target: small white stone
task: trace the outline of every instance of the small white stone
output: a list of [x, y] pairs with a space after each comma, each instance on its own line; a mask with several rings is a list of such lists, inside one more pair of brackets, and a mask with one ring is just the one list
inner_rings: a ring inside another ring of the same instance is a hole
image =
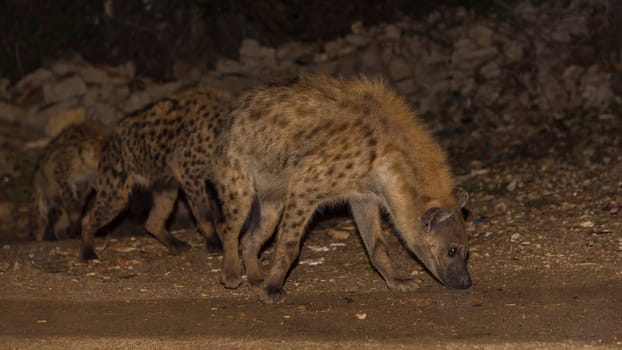
[[596, 225], [591, 221], [585, 221], [581, 223], [580, 226], [584, 228], [592, 228]]

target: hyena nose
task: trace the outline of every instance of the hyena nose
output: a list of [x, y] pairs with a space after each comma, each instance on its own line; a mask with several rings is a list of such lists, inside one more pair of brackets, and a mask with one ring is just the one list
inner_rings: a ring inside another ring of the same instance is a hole
[[466, 274], [460, 278], [460, 288], [462, 289], [466, 289], [470, 287], [471, 287], [472, 283], [470, 276], [471, 275]]

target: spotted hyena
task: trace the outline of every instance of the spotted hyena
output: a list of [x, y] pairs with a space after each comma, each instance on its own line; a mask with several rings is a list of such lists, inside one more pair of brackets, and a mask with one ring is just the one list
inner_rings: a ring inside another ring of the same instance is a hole
[[[301, 239], [308, 223], [319, 206], [340, 202], [348, 202], [372, 264], [392, 290], [413, 290], [417, 286], [411, 279], [400, 277], [392, 265], [381, 229], [381, 208], [387, 212], [408, 249], [415, 254], [441, 283], [450, 288], [467, 288], [472, 284], [467, 268], [468, 241], [461, 210], [467, 199], [466, 192], [455, 187], [443, 150], [404, 101], [382, 83], [364, 79], [340, 80], [328, 77], [304, 76], [289, 85], [258, 88], [242, 96], [231, 114], [231, 124], [223, 154], [227, 158], [224, 182], [217, 185], [221, 196], [226, 195], [222, 203], [223, 218], [228, 224], [223, 227], [224, 246], [234, 247], [240, 232], [247, 231], [242, 240], [243, 259], [249, 284], [257, 285], [263, 281], [257, 258], [260, 250], [278, 224], [275, 259], [262, 292], [265, 302], [278, 302], [282, 299], [284, 279], [299, 253]], [[226, 287], [236, 288], [242, 280], [237, 248], [225, 252], [223, 280]]]
[[82, 221], [82, 235], [81, 260], [97, 259], [93, 244], [96, 231], [111, 221], [126, 208], [130, 194], [138, 189], [151, 191], [153, 205], [144, 227], [174, 253], [188, 249], [189, 245], [173, 236], [166, 228], [166, 221], [173, 210], [180, 188], [184, 192], [190, 208], [196, 220], [199, 231], [206, 237], [208, 247], [218, 243], [218, 239], [214, 234], [210, 215], [218, 208], [208, 198], [205, 170], [209, 166], [210, 156], [215, 148], [212, 141], [219, 132], [221, 118], [228, 113], [231, 98], [227, 93], [204, 89], [192, 89], [161, 100], [119, 121], [114, 127], [103, 148], [96, 181], [96, 195], [93, 206], [86, 214]]
[[106, 126], [96, 120], [89, 120], [85, 122], [69, 126], [62, 131], [45, 147], [39, 160], [33, 176], [30, 221], [30, 228], [32, 236], [38, 240], [44, 240], [63, 239], [77, 235], [80, 228], [80, 220], [86, 201], [93, 189], [97, 167], [103, 142], [108, 133]]

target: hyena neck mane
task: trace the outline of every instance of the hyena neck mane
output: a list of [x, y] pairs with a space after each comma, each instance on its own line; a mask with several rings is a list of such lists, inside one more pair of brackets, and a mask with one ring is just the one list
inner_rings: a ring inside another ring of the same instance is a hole
[[399, 177], [399, 179], [386, 179], [386, 181], [396, 181], [401, 184], [403, 193], [427, 203], [424, 207], [437, 206], [454, 206], [455, 202], [452, 193], [455, 186], [447, 161], [445, 152], [434, 139], [428, 129], [409, 107], [405, 101], [382, 83], [365, 79], [359, 79], [348, 82], [352, 87], [346, 90], [354, 92], [346, 98], [361, 101], [357, 103], [368, 107], [362, 112], [368, 112], [371, 116], [365, 120], [374, 123], [374, 129], [378, 132], [380, 156], [377, 160], [376, 169], [381, 170], [379, 175], [389, 177]]

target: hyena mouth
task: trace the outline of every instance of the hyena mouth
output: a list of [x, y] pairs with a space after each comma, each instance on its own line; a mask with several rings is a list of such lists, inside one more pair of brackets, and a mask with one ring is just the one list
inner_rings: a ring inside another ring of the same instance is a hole
[[444, 280], [444, 284], [447, 288], [452, 289], [466, 289], [472, 286], [472, 281], [468, 272], [465, 272], [458, 275], [453, 276], [449, 276]]

